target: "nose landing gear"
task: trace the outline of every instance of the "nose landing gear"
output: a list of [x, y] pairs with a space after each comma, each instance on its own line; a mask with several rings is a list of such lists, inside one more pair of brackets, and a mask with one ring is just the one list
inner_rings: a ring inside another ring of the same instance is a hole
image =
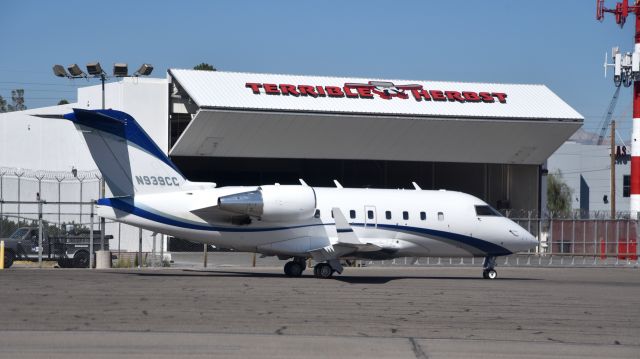
[[486, 279], [493, 279], [497, 278], [497, 271], [495, 270], [496, 264], [496, 257], [494, 256], [488, 256], [484, 258], [483, 267], [483, 278]]

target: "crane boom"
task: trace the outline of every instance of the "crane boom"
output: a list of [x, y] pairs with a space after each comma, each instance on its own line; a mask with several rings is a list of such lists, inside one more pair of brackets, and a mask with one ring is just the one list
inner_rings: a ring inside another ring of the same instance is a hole
[[620, 90], [621, 87], [616, 87], [616, 89], [610, 103], [606, 114], [603, 120], [601, 125], [601, 129], [599, 134], [597, 144], [602, 145], [604, 140], [604, 136], [611, 121], [617, 102]]

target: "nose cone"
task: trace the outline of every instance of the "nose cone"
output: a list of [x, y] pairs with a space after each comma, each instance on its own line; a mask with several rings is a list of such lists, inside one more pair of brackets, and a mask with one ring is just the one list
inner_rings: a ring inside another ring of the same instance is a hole
[[526, 235], [525, 241], [527, 242], [528, 249], [533, 249], [539, 245], [537, 238], [527, 231], [525, 231]]
[[528, 251], [535, 248], [538, 244], [538, 240], [529, 232], [519, 226], [508, 231], [515, 237], [510, 241], [512, 252], [521, 252]]

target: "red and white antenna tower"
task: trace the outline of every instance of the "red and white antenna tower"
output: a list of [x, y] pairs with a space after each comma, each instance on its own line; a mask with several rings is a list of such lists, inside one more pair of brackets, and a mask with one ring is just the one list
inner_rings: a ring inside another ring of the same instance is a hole
[[605, 62], [605, 72], [607, 66], [614, 66], [614, 82], [616, 86], [624, 85], [628, 87], [633, 83], [633, 110], [632, 133], [630, 210], [632, 218], [636, 218], [640, 212], [640, 0], [635, 0], [630, 7], [628, 0], [624, 0], [616, 4], [615, 8], [609, 9], [604, 7], [604, 0], [596, 0], [596, 19], [600, 21], [604, 19], [605, 13], [611, 13], [615, 15], [616, 23], [621, 27], [623, 27], [628, 16], [633, 13], [635, 17], [635, 31], [634, 42], [635, 44], [633, 53], [620, 54], [616, 49], [612, 55], [614, 63], [610, 65]]

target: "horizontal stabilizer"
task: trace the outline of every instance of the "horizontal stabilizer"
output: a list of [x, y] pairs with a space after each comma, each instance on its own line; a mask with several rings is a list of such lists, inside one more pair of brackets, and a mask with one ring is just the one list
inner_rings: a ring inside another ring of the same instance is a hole
[[34, 114], [30, 116], [42, 118], [59, 119], [65, 119], [64, 115], [62, 114]]

